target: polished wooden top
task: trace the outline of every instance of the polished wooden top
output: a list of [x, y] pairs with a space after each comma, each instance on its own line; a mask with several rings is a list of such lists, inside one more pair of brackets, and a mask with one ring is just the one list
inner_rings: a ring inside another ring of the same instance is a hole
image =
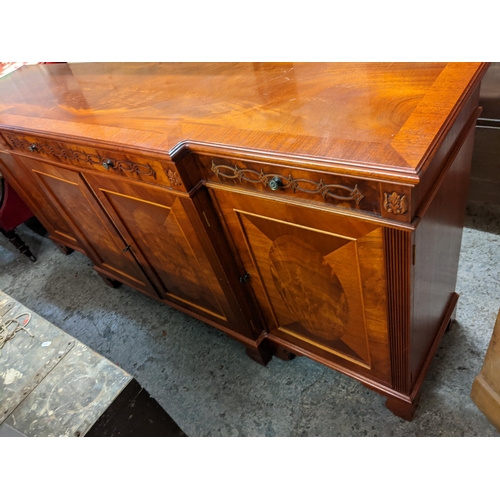
[[175, 154], [183, 145], [197, 151], [209, 146], [313, 163], [337, 165], [368, 165], [374, 169], [416, 174], [425, 163], [428, 153], [450, 127], [454, 117], [470, 93], [479, 83], [488, 65], [481, 63], [138, 63], [74, 63], [24, 67], [0, 79], [0, 126], [77, 137]]

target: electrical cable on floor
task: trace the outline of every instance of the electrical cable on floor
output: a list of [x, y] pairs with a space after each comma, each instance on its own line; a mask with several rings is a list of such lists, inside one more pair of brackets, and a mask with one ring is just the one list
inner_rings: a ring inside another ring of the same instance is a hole
[[4, 311], [0, 318], [0, 358], [2, 355], [2, 349], [7, 341], [12, 340], [16, 336], [19, 331], [24, 331], [31, 337], [35, 336], [25, 328], [31, 320], [31, 313], [23, 313], [19, 315], [12, 319], [3, 320], [3, 317], [6, 311]]

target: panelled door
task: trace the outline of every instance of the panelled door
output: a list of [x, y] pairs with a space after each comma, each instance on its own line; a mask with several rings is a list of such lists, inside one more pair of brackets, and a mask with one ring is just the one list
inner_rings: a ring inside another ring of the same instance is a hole
[[18, 157], [18, 161], [22, 162], [36, 178], [40, 187], [60, 213], [62, 218], [71, 226], [73, 231], [84, 244], [87, 254], [93, 261], [97, 270], [110, 277], [154, 296], [158, 295], [134, 256], [134, 250], [130, 242], [125, 241], [108, 218], [106, 213], [97, 201], [91, 190], [80, 172], [65, 167], [23, 157]]
[[237, 325], [240, 321], [230, 306], [189, 217], [186, 207], [193, 203], [189, 199], [180, 197], [164, 188], [117, 178], [111, 178], [91, 172], [85, 172], [85, 177], [115, 224], [126, 239], [130, 241], [141, 264], [159, 291], [161, 298], [234, 330], [242, 330]]
[[383, 228], [374, 223], [309, 207], [277, 201], [255, 195], [213, 189], [233, 242], [250, 277], [248, 283], [253, 289], [265, 318], [270, 335], [290, 341], [308, 351], [378, 378], [382, 381], [390, 382], [390, 356], [388, 335]]
[[15, 157], [10, 154], [0, 152], [0, 162], [3, 166], [2, 170], [14, 188], [47, 230], [51, 238], [61, 244], [83, 251], [81, 243], [74, 232], [69, 226], [64, 218], [53, 207], [50, 202], [41, 190], [37, 188], [28, 169], [24, 168], [21, 161], [16, 161]]

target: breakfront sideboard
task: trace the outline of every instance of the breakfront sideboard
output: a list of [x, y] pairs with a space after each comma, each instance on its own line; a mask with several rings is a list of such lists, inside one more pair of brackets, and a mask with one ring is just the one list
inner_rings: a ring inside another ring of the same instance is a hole
[[426, 372], [454, 312], [458, 298], [455, 289], [457, 271], [481, 79], [487, 68], [487, 63], [242, 64], [144, 64], [62, 64], [24, 67], [0, 80], [0, 170], [48, 230], [50, 237], [63, 252], [80, 251], [91, 259], [95, 269], [108, 285], [123, 283], [214, 326], [241, 342], [252, 359], [265, 365], [274, 355], [286, 360], [301, 354], [354, 378], [386, 397], [386, 405], [392, 412], [411, 421]]

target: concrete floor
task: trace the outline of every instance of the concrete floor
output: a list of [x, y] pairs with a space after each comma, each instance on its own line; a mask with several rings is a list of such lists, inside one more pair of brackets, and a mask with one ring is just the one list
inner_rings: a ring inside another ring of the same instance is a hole
[[189, 436], [498, 436], [498, 432], [479, 411], [469, 397], [472, 381], [481, 368], [500, 304], [500, 206], [469, 206], [463, 240], [457, 289], [460, 295], [456, 324], [445, 336], [424, 383], [420, 406], [413, 421], [407, 422], [393, 415], [384, 406], [385, 399], [353, 380], [306, 358], [297, 358], [289, 363], [274, 358], [265, 369], [248, 358], [242, 346], [217, 330], [126, 287], [111, 289], [105, 286], [86, 257], [77, 253], [65, 256], [47, 239], [39, 236], [23, 225], [18, 231], [37, 257], [36, 264], [19, 254], [4, 238], [0, 236], [0, 289], [112, 361], [134, 376], [164, 408]]

